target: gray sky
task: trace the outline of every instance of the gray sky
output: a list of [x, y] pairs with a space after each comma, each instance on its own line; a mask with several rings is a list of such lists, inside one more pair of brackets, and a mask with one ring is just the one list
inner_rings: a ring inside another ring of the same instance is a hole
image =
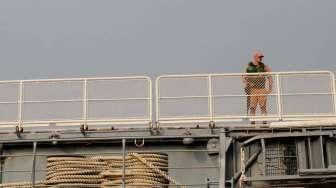
[[147, 75], [154, 76], [163, 74], [206, 73], [216, 72], [217, 73], [240, 72], [250, 59], [253, 49], [257, 48], [262, 50], [265, 55], [264, 61], [275, 71], [300, 70], [336, 70], [335, 56], [336, 48], [336, 0], [256, 0], [250, 1], [236, 0], [232, 1], [226, 0], [34, 0], [0, 0], [0, 80], [21, 79], [105, 76], [140, 75]]

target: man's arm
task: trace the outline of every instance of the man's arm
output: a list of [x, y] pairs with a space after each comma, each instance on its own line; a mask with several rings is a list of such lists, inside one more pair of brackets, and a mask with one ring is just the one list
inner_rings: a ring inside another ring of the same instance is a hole
[[[269, 74], [267, 77], [269, 85], [269, 93], [273, 92], [272, 91], [272, 87], [273, 83], [272, 75], [270, 74]], [[265, 71], [268, 73], [271, 73], [272, 72], [269, 66], [265, 65]]]
[[246, 86], [247, 84], [247, 76], [246, 74], [245, 76], [246, 72], [248, 66], [246, 66], [243, 72], [242, 79], [243, 82]]

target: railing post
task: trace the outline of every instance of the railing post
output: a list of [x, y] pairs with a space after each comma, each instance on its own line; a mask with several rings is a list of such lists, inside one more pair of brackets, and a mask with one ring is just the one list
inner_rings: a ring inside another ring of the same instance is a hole
[[158, 77], [157, 79], [156, 77], [155, 84], [155, 89], [156, 91], [155, 98], [156, 96], [155, 101], [155, 109], [156, 117], [155, 121], [156, 121], [158, 125], [159, 121], [160, 113], [160, 108], [159, 104], [160, 100], [160, 84], [159, 86], [160, 77]]
[[18, 126], [20, 127], [22, 126], [23, 112], [23, 91], [24, 93], [23, 88], [24, 90], [23, 85], [23, 81], [20, 81], [19, 86], [19, 92], [18, 107]]
[[149, 92], [148, 90], [149, 94], [148, 92], [149, 97], [148, 101], [149, 105], [149, 122], [152, 123], [153, 123], [153, 93], [152, 80], [150, 79], [148, 79], [149, 85], [148, 87], [150, 88], [148, 88]]
[[282, 102], [281, 95], [282, 97], [281, 93], [282, 91], [281, 86], [280, 75], [278, 74], [276, 74], [276, 79], [277, 91], [278, 105], [277, 103], [278, 112], [279, 120], [281, 121], [283, 117], [282, 110]]
[[87, 84], [88, 80], [86, 79], [84, 79], [83, 92], [83, 114], [84, 126], [87, 126], [88, 112], [88, 93]]
[[208, 77], [208, 108], [210, 119], [210, 121], [213, 121], [214, 120], [213, 103], [213, 91], [212, 78], [210, 74]]
[[336, 85], [335, 87], [336, 83], [335, 73], [334, 75], [334, 73], [330, 73], [331, 75], [332, 83], [331, 81], [332, 93], [332, 99], [334, 103], [333, 110], [334, 110], [334, 114], [336, 117]]
[[35, 188], [35, 175], [36, 169], [35, 171], [36, 165], [36, 154], [37, 142], [33, 142], [33, 160], [32, 169], [31, 180], [32, 184], [32, 188]]

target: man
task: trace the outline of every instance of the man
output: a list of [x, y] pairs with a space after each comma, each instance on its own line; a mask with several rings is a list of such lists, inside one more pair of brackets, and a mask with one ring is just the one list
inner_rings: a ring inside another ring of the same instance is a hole
[[[259, 105], [262, 115], [267, 115], [267, 95], [272, 92], [272, 76], [269, 74], [255, 74], [258, 73], [264, 73], [271, 72], [271, 69], [267, 65], [262, 62], [264, 55], [259, 51], [255, 51], [253, 54], [253, 58], [252, 62], [249, 62], [246, 68], [245, 73], [255, 73], [250, 75], [243, 75], [243, 81], [245, 85], [245, 91], [247, 95], [247, 113], [249, 110], [251, 115], [255, 115], [257, 106]], [[268, 89], [266, 89], [266, 81], [268, 81]], [[255, 124], [255, 122], [251, 120], [251, 124]], [[263, 120], [263, 124], [267, 124], [267, 122]]]

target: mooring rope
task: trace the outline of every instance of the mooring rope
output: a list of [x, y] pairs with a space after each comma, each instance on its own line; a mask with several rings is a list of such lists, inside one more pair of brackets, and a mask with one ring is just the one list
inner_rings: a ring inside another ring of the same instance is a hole
[[[172, 184], [178, 187], [186, 188], [168, 175], [168, 155], [160, 153], [131, 153], [125, 156], [125, 163], [123, 163], [123, 158], [120, 156], [94, 156], [90, 157], [78, 156], [47, 156], [46, 174], [45, 181], [36, 182], [35, 187], [47, 188], [51, 187], [56, 188], [70, 188], [74, 187], [93, 188], [122, 187], [123, 182], [128, 187], [161, 187], [164, 185]], [[0, 188], [31, 188], [32, 186], [31, 182], [24, 182], [22, 183], [14, 183], [0, 184]], [[123, 178], [123, 165], [125, 165], [125, 169], [124, 180]]]

